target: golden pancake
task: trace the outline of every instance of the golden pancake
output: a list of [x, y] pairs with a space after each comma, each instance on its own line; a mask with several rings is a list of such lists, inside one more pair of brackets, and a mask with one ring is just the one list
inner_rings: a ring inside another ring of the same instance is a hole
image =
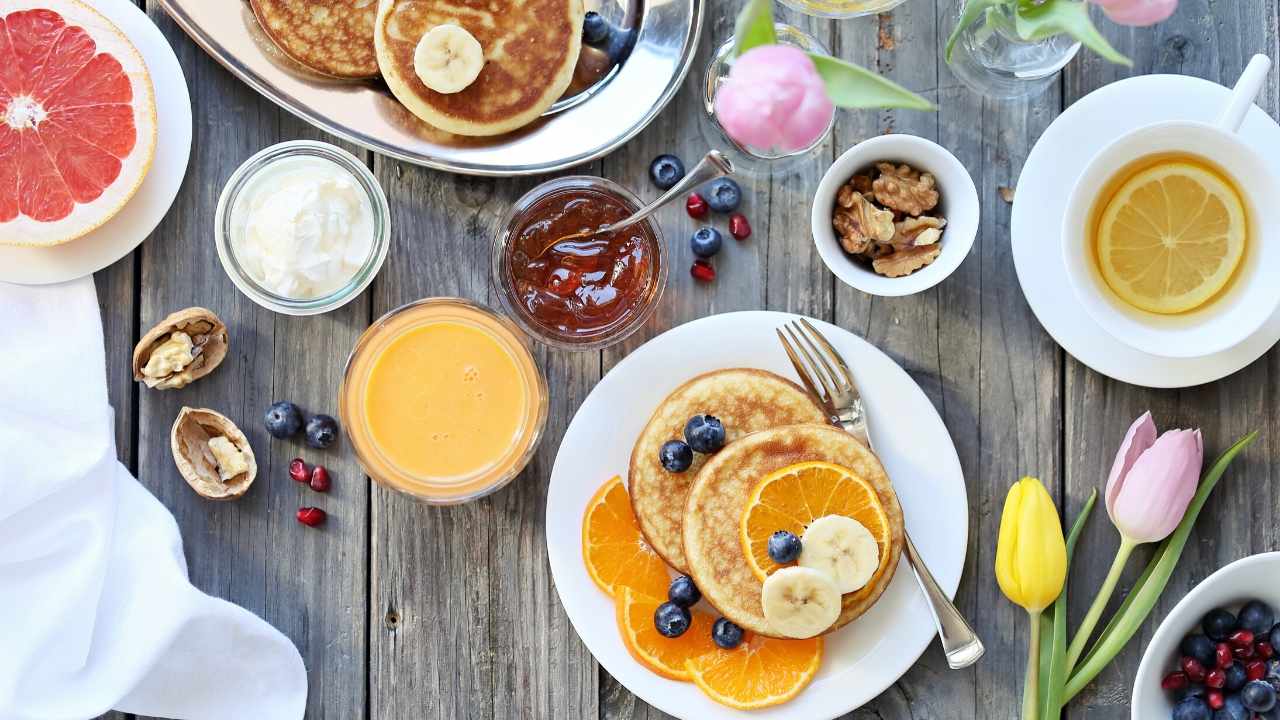
[[[374, 36], [379, 66], [390, 89], [404, 106], [431, 126], [459, 135], [486, 136], [509, 132], [533, 122], [563, 94], [572, 79], [580, 50], [584, 11], [583, 0], [525, 0], [519, 3], [497, 0], [380, 0]], [[414, 69], [414, 52], [419, 41], [427, 32], [442, 24], [456, 24], [468, 31], [480, 43], [485, 62], [474, 82], [459, 92], [443, 94], [426, 87]]]
[[260, 26], [281, 51], [299, 63], [322, 74], [344, 78], [365, 78], [377, 76], [379, 72], [374, 43], [374, 26], [377, 14], [377, 0], [250, 0]]
[[[695, 453], [693, 465], [684, 473], [671, 473], [664, 469], [659, 458], [659, 450], [666, 441], [683, 438], [685, 424], [694, 415], [707, 414], [719, 418], [724, 426], [728, 443], [753, 432], [783, 425], [826, 422], [826, 416], [803, 389], [783, 377], [758, 369], [727, 369], [697, 376], [673, 391], [658, 407], [635, 443], [630, 461], [628, 485], [634, 511], [645, 538], [666, 562], [682, 572], [687, 572], [682, 535], [686, 496], [696, 474], [709, 457]], [[739, 527], [736, 517], [732, 528]]]
[[793, 464], [808, 461], [824, 461], [845, 467], [874, 487], [888, 518], [891, 541], [881, 552], [889, 552], [888, 564], [866, 586], [842, 597], [842, 613], [827, 633], [846, 625], [867, 611], [878, 599], [891, 582], [904, 544], [903, 518], [896, 494], [878, 458], [850, 434], [828, 425], [796, 425], [757, 432], [727, 446], [702, 467], [689, 491], [683, 524], [684, 546], [690, 573], [704, 597], [726, 617], [743, 628], [768, 636], [781, 636], [766, 621], [761, 604], [762, 583], [756, 576], [744, 555], [739, 532], [740, 519], [754, 485], [770, 473]]

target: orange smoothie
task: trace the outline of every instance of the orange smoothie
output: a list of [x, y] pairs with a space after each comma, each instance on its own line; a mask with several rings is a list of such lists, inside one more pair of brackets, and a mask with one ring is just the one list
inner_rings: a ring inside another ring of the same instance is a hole
[[480, 306], [457, 299], [431, 299], [408, 305], [385, 316], [364, 332], [349, 360], [340, 398], [340, 410], [357, 455], [368, 474], [384, 485], [438, 503], [462, 502], [496, 490], [520, 472], [532, 454], [546, 417], [546, 385], [525, 343], [510, 322]]

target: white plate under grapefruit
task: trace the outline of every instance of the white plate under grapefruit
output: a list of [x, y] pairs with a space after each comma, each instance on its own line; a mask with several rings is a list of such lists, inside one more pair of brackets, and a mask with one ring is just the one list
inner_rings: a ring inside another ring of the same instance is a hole
[[69, 242], [91, 231], [118, 213], [136, 192], [155, 158], [157, 122], [152, 82], [142, 56], [124, 34], [102, 15], [78, 0], [12, 0], [3, 4], [0, 31], [0, 244], [45, 247]]

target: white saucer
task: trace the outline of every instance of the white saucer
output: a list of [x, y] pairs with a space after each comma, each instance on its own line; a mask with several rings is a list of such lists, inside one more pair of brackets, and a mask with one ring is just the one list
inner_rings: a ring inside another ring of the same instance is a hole
[[[748, 715], [716, 704], [692, 684], [664, 679], [639, 664], [627, 651], [617, 629], [612, 600], [594, 585], [583, 565], [581, 527], [586, 504], [598, 488], [613, 475], [626, 475], [633, 442], [662, 398], [689, 378], [715, 369], [755, 366], [794, 379], [794, 372], [773, 330], [796, 317], [785, 313], [754, 311], [709, 316], [666, 332], [627, 356], [596, 385], [570, 423], [558, 452], [547, 493], [546, 528], [549, 559], [556, 590], [574, 628], [600, 664], [634, 694], [664, 712], [686, 720], [740, 720]], [[952, 596], [961, 577], [968, 539], [968, 506], [963, 474], [950, 435], [932, 404], [911, 377], [888, 356], [852, 333], [815, 319], [814, 323], [846, 358], [862, 388], [876, 447], [898, 494], [913, 539], [942, 588]], [[752, 720], [825, 720], [843, 715], [875, 698], [909, 669], [937, 634], [926, 604], [904, 558], [884, 595], [864, 616], [826, 638], [822, 667], [813, 682], [789, 703], [750, 713]]]
[[135, 194], [117, 215], [97, 229], [71, 242], [48, 248], [0, 246], [0, 281], [36, 285], [72, 280], [107, 267], [133, 250], [153, 231], [173, 203], [186, 172], [192, 137], [192, 115], [190, 99], [182, 69], [166, 38], [145, 13], [129, 0], [95, 0], [91, 4], [121, 30], [138, 49], [146, 64], [153, 82], [158, 124], [157, 146], [152, 166]]
[[[1095, 153], [1117, 136], [1153, 122], [1168, 120], [1212, 121], [1227, 102], [1230, 90], [1208, 80], [1176, 75], [1147, 75], [1115, 82], [1083, 97], [1061, 114], [1042, 135], [1027, 159], [1017, 185], [1011, 227], [1014, 262], [1021, 288], [1036, 317], [1058, 344], [1079, 361], [1103, 375], [1135, 385], [1162, 388], [1183, 387], [1212, 382], [1235, 372], [1256, 360], [1280, 340], [1280, 311], [1273, 315], [1254, 335], [1232, 348], [1194, 359], [1153, 356], [1123, 343], [1098, 326], [1077, 303], [1062, 261], [1060, 231], [1070, 188]], [[1280, 126], [1256, 105], [1245, 119], [1239, 134], [1259, 150], [1259, 154], [1280, 176]]]

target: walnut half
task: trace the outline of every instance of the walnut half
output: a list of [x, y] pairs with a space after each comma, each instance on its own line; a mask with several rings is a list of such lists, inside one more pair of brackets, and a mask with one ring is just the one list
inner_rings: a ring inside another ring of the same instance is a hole
[[846, 252], [856, 255], [867, 253], [873, 245], [889, 243], [892, 239], [895, 231], [892, 211], [878, 209], [860, 193], [852, 191], [847, 186], [842, 188], [832, 222], [839, 236], [840, 243]]
[[212, 410], [200, 408], [183, 407], [173, 425], [171, 432], [171, 451], [179, 472], [191, 487], [203, 497], [218, 500], [234, 500], [245, 494], [256, 477], [257, 466], [253, 451], [246, 437], [228, 418]]
[[874, 271], [887, 277], [900, 277], [908, 275], [923, 267], [932, 263], [940, 254], [942, 249], [938, 243], [920, 246], [912, 246], [897, 250], [891, 254], [874, 260], [872, 264]]
[[922, 173], [904, 164], [896, 166], [888, 162], [876, 165], [880, 173], [873, 183], [874, 198], [883, 206], [913, 216], [919, 216], [937, 205], [940, 199], [939, 192], [935, 189], [936, 181], [930, 173]]
[[895, 224], [895, 234], [892, 241], [895, 248], [903, 248], [913, 246], [922, 246], [935, 244], [939, 241], [946, 223], [945, 219], [938, 217], [923, 216], [918, 218], [908, 218]]
[[214, 371], [226, 356], [228, 349], [227, 326], [210, 309], [191, 307], [170, 314], [143, 336], [135, 347], [132, 359], [134, 378], [151, 388], [162, 389], [180, 388]]

